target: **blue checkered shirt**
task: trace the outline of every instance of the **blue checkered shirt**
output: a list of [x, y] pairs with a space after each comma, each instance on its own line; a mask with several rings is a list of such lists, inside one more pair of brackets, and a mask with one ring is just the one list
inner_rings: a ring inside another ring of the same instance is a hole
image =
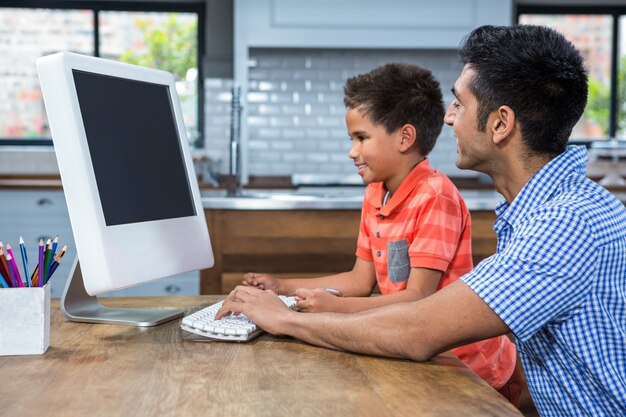
[[542, 416], [626, 416], [626, 208], [612, 194], [585, 177], [586, 152], [584, 147], [571, 147], [551, 161], [533, 176], [510, 205], [505, 202], [496, 207], [497, 220], [493, 226], [498, 238], [497, 253], [486, 259], [461, 279], [485, 301], [513, 332], [534, 402]]

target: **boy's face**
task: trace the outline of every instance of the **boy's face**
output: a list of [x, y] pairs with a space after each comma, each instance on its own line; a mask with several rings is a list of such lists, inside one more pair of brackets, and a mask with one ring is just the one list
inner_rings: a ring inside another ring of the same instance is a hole
[[365, 184], [373, 182], [384, 182], [389, 190], [397, 181], [398, 172], [398, 159], [400, 152], [396, 149], [401, 141], [401, 135], [399, 131], [390, 135], [383, 126], [374, 124], [357, 109], [348, 109], [346, 113], [346, 123], [352, 146], [348, 154], [353, 160], [358, 172]]
[[445, 123], [453, 127], [454, 135], [457, 140], [457, 155], [456, 166], [461, 169], [471, 169], [484, 172], [485, 164], [488, 164], [488, 159], [491, 152], [489, 148], [489, 139], [486, 132], [479, 132], [477, 128], [477, 121], [478, 101], [469, 88], [476, 74], [473, 70], [465, 66], [462, 71], [459, 77], [454, 84], [453, 91], [455, 98], [448, 108], [444, 120]]

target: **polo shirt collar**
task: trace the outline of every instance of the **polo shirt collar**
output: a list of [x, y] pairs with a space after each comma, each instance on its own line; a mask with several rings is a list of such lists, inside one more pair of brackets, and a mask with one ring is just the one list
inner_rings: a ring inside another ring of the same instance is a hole
[[565, 178], [573, 174], [584, 175], [586, 171], [586, 164], [588, 160], [586, 149], [584, 146], [568, 146], [566, 151], [556, 157], [538, 171], [528, 182], [522, 189], [510, 205], [505, 201], [496, 207], [496, 212], [498, 219], [498, 223], [505, 221], [510, 224], [520, 221], [527, 212], [549, 200], [559, 188]]
[[372, 193], [368, 203], [380, 211], [380, 215], [387, 217], [396, 210], [406, 199], [420, 182], [420, 181], [433, 173], [433, 170], [429, 164], [428, 158], [425, 158], [414, 167], [407, 177], [403, 180], [398, 189], [388, 200], [386, 206], [382, 206], [383, 197], [387, 191], [383, 183]]

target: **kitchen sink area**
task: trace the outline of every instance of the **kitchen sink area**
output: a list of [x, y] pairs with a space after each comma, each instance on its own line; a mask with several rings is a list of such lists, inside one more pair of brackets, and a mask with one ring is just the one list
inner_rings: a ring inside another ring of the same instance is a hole
[[294, 189], [244, 189], [234, 196], [227, 196], [226, 190], [205, 190], [201, 192], [202, 201], [204, 209], [249, 210], [350, 210], [360, 209], [365, 187], [341, 187], [301, 187]]
[[[204, 209], [246, 210], [360, 210], [362, 204], [365, 186], [341, 186], [302, 186], [295, 189], [244, 189], [235, 196], [227, 196], [226, 190], [202, 190], [201, 195]], [[462, 190], [461, 193], [467, 205], [470, 210], [493, 210], [502, 200], [502, 196], [494, 190]]]

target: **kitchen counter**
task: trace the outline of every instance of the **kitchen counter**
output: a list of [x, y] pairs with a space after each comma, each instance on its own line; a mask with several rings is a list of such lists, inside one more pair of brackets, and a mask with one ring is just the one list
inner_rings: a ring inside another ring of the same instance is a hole
[[[225, 189], [218, 189], [209, 184], [200, 184], [203, 208], [208, 209], [241, 210], [360, 210], [365, 188], [361, 186], [344, 185], [340, 186], [301, 186], [295, 189], [291, 188], [284, 181], [278, 184], [265, 181], [254, 182], [260, 188], [250, 188], [243, 190], [242, 196], [234, 197], [227, 197]], [[58, 175], [0, 175], [0, 189], [13, 190], [62, 190], [62, 184]], [[502, 196], [493, 189], [474, 189], [474, 187], [464, 188], [461, 183], [458, 187], [470, 211], [493, 210], [502, 200]], [[626, 186], [608, 188], [626, 205]]]
[[[201, 192], [203, 207], [207, 209], [240, 210], [360, 210], [362, 203], [365, 188], [361, 186], [341, 186], [339, 187], [300, 187], [295, 190], [244, 190], [240, 196], [234, 197], [227, 197], [224, 190], [205, 190]], [[500, 194], [492, 190], [462, 190], [461, 193], [470, 211], [493, 210], [503, 199]]]

